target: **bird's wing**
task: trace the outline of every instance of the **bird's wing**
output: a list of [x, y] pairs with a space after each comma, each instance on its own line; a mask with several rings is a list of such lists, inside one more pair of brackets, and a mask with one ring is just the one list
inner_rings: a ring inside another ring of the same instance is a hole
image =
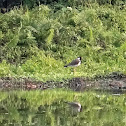
[[79, 63], [79, 61], [80, 60], [76, 59], [74, 60], [70, 63], [66, 66], [75, 65]]

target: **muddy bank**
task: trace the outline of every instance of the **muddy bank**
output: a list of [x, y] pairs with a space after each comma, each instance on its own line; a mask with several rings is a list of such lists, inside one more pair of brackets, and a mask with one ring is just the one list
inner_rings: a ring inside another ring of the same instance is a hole
[[81, 77], [75, 78], [69, 80], [65, 80], [62, 82], [48, 81], [44, 83], [44, 82], [33, 80], [35, 79], [27, 78], [14, 78], [6, 77], [0, 78], [0, 89], [5, 90], [21, 89], [22, 90], [37, 90], [35, 89], [43, 90], [47, 89], [62, 88], [69, 88], [75, 91], [82, 91], [86, 90], [93, 89], [100, 91], [108, 91], [116, 93], [121, 92], [125, 92], [126, 90], [126, 75], [123, 74], [119, 72], [114, 72], [110, 74], [105, 76], [98, 76], [94, 78], [90, 79]]

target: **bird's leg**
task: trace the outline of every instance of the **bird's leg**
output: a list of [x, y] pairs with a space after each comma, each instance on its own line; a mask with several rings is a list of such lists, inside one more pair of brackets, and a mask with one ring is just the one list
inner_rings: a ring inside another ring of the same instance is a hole
[[76, 72], [75, 66], [74, 69], [74, 76]]

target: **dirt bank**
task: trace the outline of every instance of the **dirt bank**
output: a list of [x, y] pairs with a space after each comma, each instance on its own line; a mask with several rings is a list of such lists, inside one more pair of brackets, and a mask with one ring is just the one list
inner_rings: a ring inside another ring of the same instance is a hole
[[22, 90], [34, 90], [38, 89], [41, 90], [57, 88], [69, 88], [75, 91], [83, 91], [91, 89], [94, 89], [98, 91], [108, 91], [116, 93], [122, 93], [126, 91], [126, 75], [123, 74], [119, 72], [114, 72], [110, 74], [102, 77], [100, 76], [98, 76], [92, 79], [85, 78], [81, 77], [75, 78], [69, 80], [65, 80], [62, 82], [48, 81], [44, 83], [44, 82], [33, 80], [35, 79], [27, 78], [14, 78], [6, 77], [0, 78], [0, 89], [5, 90], [21, 89]]

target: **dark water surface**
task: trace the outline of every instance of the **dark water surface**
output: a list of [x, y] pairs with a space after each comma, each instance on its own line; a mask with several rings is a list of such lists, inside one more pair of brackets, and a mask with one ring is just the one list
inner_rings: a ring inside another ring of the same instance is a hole
[[[121, 95], [114, 96], [114, 95], [92, 92], [86, 92], [80, 93], [74, 92], [67, 90], [53, 89], [55, 90], [37, 91], [1, 91], [0, 94], [0, 126], [54, 126], [125, 126], [126, 124], [126, 101], [125, 94]], [[76, 101], [80, 102], [83, 107], [83, 108], [82, 112], [74, 113], [70, 106], [63, 101]]]

